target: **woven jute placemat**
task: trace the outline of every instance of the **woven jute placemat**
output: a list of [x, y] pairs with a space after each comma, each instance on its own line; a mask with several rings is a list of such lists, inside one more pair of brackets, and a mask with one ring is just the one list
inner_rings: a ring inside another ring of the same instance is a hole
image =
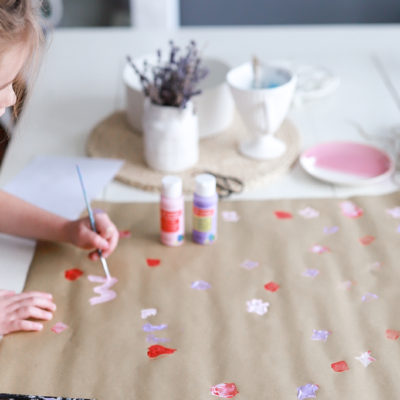
[[[286, 173], [297, 158], [300, 151], [300, 137], [296, 128], [290, 121], [286, 120], [276, 135], [286, 143], [287, 151], [280, 157], [274, 160], [262, 161], [252, 160], [241, 155], [238, 151], [238, 142], [251, 137], [237, 114], [229, 129], [214, 137], [202, 139], [200, 143], [200, 155], [199, 162], [192, 168], [181, 173], [173, 173], [183, 178], [183, 193], [193, 193], [195, 175], [204, 171], [239, 178], [244, 184], [245, 190], [269, 183], [278, 177]], [[103, 157], [124, 159], [125, 163], [115, 178], [122, 182], [147, 191], [160, 191], [162, 177], [168, 174], [150, 169], [145, 162], [142, 147], [142, 135], [133, 131], [126, 119], [124, 112], [119, 111], [110, 115], [93, 128], [87, 142], [87, 154], [92, 157]]]

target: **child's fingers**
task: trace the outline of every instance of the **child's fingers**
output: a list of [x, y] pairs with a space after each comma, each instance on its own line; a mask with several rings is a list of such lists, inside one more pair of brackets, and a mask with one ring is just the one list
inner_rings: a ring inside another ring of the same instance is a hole
[[99, 234], [104, 238], [110, 240], [114, 235], [118, 235], [117, 229], [111, 221], [107, 214], [103, 213], [99, 213], [101, 214], [96, 214], [95, 221], [96, 219], [96, 227]]
[[4, 333], [6, 334], [19, 331], [39, 331], [43, 329], [43, 324], [37, 322], [24, 320], [15, 320], [11, 322], [10, 323], [6, 332]]
[[56, 310], [56, 306], [49, 298], [34, 296], [36, 297], [25, 298], [18, 301], [14, 302], [9, 305], [8, 310], [9, 312], [13, 312], [18, 309], [26, 307], [36, 307], [53, 312]]
[[52, 299], [52, 295], [48, 293], [40, 292], [25, 292], [11, 296], [7, 299], [7, 303], [8, 305], [19, 302], [23, 300], [37, 298], [41, 298], [46, 299], [51, 301]]
[[40, 308], [33, 306], [25, 306], [27, 307], [22, 307], [15, 310], [11, 316], [11, 319], [16, 320], [23, 320], [33, 318], [33, 319], [44, 320], [48, 320], [52, 319], [53, 315], [52, 313], [44, 310]]
[[90, 230], [88, 230], [86, 234], [87, 236], [86, 240], [89, 245], [87, 246], [90, 248], [94, 248], [103, 250], [107, 250], [109, 246], [108, 241], [102, 237], [98, 234]]
[[91, 261], [95, 261], [99, 260], [99, 256], [96, 250], [89, 253], [89, 258]]
[[109, 248], [103, 252], [104, 257], [108, 257], [115, 249], [117, 246], [119, 239], [119, 235], [117, 231], [118, 230], [115, 230], [116, 234], [112, 236], [109, 240]]

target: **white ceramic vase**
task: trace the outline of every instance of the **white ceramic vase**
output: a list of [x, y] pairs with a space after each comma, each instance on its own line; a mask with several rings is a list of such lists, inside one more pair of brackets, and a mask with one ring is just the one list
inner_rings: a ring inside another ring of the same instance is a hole
[[195, 113], [193, 104], [190, 100], [184, 109], [181, 109], [176, 107], [155, 105], [146, 99], [144, 106], [144, 111], [142, 123], [143, 131], [144, 152], [146, 163], [153, 169], [164, 172], [178, 172], [183, 171], [191, 167], [197, 163], [199, 151], [198, 119]]

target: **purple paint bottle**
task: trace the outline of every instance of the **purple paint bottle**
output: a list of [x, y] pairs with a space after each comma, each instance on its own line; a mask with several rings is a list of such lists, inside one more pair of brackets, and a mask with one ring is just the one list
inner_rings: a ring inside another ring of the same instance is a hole
[[171, 246], [178, 246], [183, 243], [184, 235], [184, 199], [182, 195], [182, 182], [181, 178], [174, 176], [165, 176], [162, 180], [162, 189], [160, 205], [160, 217], [161, 241], [164, 245]]
[[216, 180], [214, 176], [209, 174], [201, 174], [196, 176], [195, 183], [196, 183], [193, 204], [193, 224], [192, 237], [194, 242], [200, 244], [211, 244], [216, 240], [217, 230], [217, 214], [218, 196], [216, 192]]

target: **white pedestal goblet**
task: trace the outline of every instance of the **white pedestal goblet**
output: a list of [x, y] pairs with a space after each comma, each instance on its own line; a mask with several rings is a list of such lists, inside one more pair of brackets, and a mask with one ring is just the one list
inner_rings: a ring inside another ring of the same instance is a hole
[[254, 82], [253, 68], [251, 63], [246, 63], [230, 70], [227, 76], [227, 82], [232, 92], [235, 103], [239, 113], [247, 128], [254, 137], [239, 144], [239, 151], [245, 156], [259, 160], [273, 159], [281, 156], [286, 150], [286, 144], [282, 141], [274, 136], [275, 132], [278, 130], [289, 110], [293, 97], [296, 85], [296, 76], [289, 70], [284, 68], [271, 65], [265, 65], [261, 66], [261, 75], [257, 86]]

